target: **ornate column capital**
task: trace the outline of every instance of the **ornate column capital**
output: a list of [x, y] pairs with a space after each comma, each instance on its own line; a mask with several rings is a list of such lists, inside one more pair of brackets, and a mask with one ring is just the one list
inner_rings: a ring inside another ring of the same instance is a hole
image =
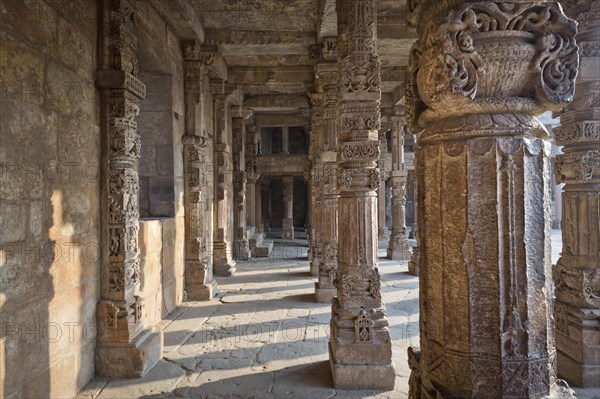
[[[433, 1], [419, 1], [419, 39], [411, 52], [407, 77], [407, 117], [412, 131], [419, 131], [431, 121], [460, 116], [463, 121], [460, 130], [470, 124], [468, 115], [500, 112], [535, 114], [549, 110], [558, 110], [572, 100], [579, 62], [577, 45], [575, 44], [576, 22], [565, 16], [559, 2], [516, 2], [510, 3], [472, 2], [455, 0]], [[511, 122], [505, 118], [489, 119], [491, 124], [510, 127]], [[527, 126], [539, 131], [543, 131], [542, 126]]]

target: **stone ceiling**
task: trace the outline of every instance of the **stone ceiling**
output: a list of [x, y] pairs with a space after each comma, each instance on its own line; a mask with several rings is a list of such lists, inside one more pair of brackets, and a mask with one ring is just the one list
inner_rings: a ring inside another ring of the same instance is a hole
[[[335, 0], [188, 0], [202, 25], [205, 36], [205, 44], [218, 45], [228, 67], [228, 83], [241, 85], [247, 96], [275, 96], [270, 100], [253, 100], [249, 104], [261, 104], [255, 108], [263, 112], [268, 112], [266, 104], [273, 105], [271, 111], [284, 110], [288, 112], [301, 111], [292, 105], [305, 103], [298, 99], [292, 99], [290, 95], [304, 96], [307, 100], [313, 84], [315, 60], [310, 57], [311, 49], [326, 37], [335, 36], [337, 29], [335, 7]], [[403, 90], [402, 86], [410, 47], [416, 38], [415, 32], [407, 28], [404, 19], [405, 0], [378, 0], [378, 27], [379, 49], [382, 66], [382, 106], [391, 106], [401, 101]], [[288, 103], [277, 107], [277, 100], [288, 98]]]

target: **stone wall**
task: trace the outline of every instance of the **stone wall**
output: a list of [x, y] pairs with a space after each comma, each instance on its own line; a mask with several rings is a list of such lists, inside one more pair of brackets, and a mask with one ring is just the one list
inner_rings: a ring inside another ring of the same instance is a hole
[[157, 324], [181, 303], [183, 290], [183, 278], [181, 270], [173, 263], [173, 235], [176, 230], [176, 222], [174, 218], [141, 219], [139, 237], [141, 274], [140, 279], [140, 288], [144, 295], [144, 302], [146, 310], [147, 324], [152, 326]]
[[66, 2], [34, 0], [2, 2], [0, 29], [0, 124], [1, 128], [0, 175], [0, 397], [71, 397], [94, 375], [95, 313], [98, 296], [99, 218], [99, 190], [98, 171], [100, 147], [98, 94], [94, 82], [96, 67], [97, 14], [94, 0]]
[[158, 321], [182, 302], [184, 289], [184, 253], [185, 231], [183, 194], [183, 147], [181, 138], [184, 130], [184, 101], [181, 45], [172, 31], [151, 6], [145, 2], [135, 2], [138, 17], [136, 34], [139, 40], [137, 56], [140, 70], [138, 78], [146, 85], [147, 95], [140, 105], [140, 114], [138, 118], [138, 133], [141, 139], [140, 178], [140, 217], [167, 217], [161, 220], [162, 258], [162, 296], [164, 303], [157, 309], [152, 308], [155, 304], [151, 302], [152, 292], [146, 293], [142, 285], [142, 294], [150, 296], [146, 305], [149, 326], [153, 325], [150, 315], [158, 310]]

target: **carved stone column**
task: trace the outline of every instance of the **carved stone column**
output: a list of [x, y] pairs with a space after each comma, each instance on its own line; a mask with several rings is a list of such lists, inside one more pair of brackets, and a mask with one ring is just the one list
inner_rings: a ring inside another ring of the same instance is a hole
[[293, 176], [287, 176], [283, 178], [283, 193], [284, 211], [284, 215], [282, 229], [282, 239], [294, 239], [293, 212], [293, 186], [294, 180]]
[[260, 217], [257, 218], [257, 210], [260, 214], [259, 206], [260, 208], [260, 197], [256, 192], [260, 193], [260, 186], [258, 190], [256, 190], [256, 186], [259, 184], [258, 182], [260, 174], [256, 172], [246, 172], [247, 180], [246, 190], [247, 204], [247, 224], [255, 227], [255, 231], [259, 232]]
[[234, 244], [234, 255], [236, 259], [246, 260], [250, 258], [251, 256], [249, 241], [246, 235], [246, 198], [247, 176], [246, 171], [235, 171], [234, 192], [235, 193], [234, 200], [235, 211], [234, 220], [234, 235], [235, 239]]
[[102, 173], [102, 237], [103, 235], [100, 298], [96, 311], [97, 327], [97, 339], [95, 357], [96, 376], [108, 378], [133, 378], [142, 376], [158, 362], [162, 355], [162, 333], [145, 323], [143, 300], [140, 290], [140, 270], [138, 236], [139, 228], [139, 217], [138, 200], [139, 193], [138, 160], [140, 156], [141, 142], [137, 130], [136, 118], [139, 112], [139, 104], [145, 96], [146, 89], [144, 84], [136, 78], [138, 69], [135, 54], [137, 43], [133, 24], [135, 19], [131, 4], [126, 0], [103, 2], [109, 21], [110, 34], [106, 47], [109, 52], [107, 69], [98, 71], [97, 83], [101, 90], [103, 148], [102, 152], [105, 168]]
[[261, 216], [260, 220], [261, 224], [261, 232], [264, 232], [270, 230], [270, 194], [269, 190], [270, 184], [270, 179], [267, 177], [262, 177], [260, 186], [261, 190]]
[[380, 180], [379, 171], [376, 167], [380, 152], [378, 137], [380, 125], [380, 62], [377, 52], [377, 41], [376, 0], [349, 0], [336, 3], [338, 23], [339, 112], [338, 135], [339, 200], [338, 211], [338, 267], [336, 275], [337, 296], [332, 302], [331, 336], [329, 345], [331, 366], [334, 386], [340, 389], [392, 389], [395, 381], [395, 373], [392, 361], [391, 341], [386, 312], [381, 299], [380, 280], [377, 253], [377, 202], [376, 193]]
[[213, 277], [212, 263], [207, 253], [204, 218], [205, 216], [207, 183], [205, 173], [205, 150], [207, 143], [204, 138], [193, 135], [184, 135], [182, 139], [184, 150], [184, 182], [186, 239], [185, 246], [185, 287], [188, 300], [209, 300], [218, 292], [217, 284]]
[[247, 205], [246, 201], [247, 175], [245, 169], [246, 164], [245, 159], [245, 150], [246, 138], [245, 125], [242, 117], [233, 117], [232, 121], [234, 180], [234, 188], [233, 192], [234, 208], [234, 258], [244, 260], [250, 259], [251, 255], [248, 237], [246, 235], [246, 219]]
[[323, 198], [321, 202], [321, 232], [320, 236], [322, 248], [319, 269], [318, 281], [315, 284], [315, 294], [317, 302], [326, 303], [331, 303], [332, 299], [337, 295], [337, 290], [334, 283], [337, 266], [338, 236], [338, 203], [337, 174], [337, 162], [328, 162], [323, 164], [322, 173], [322, 192]]
[[214, 146], [215, 200], [215, 231], [213, 249], [214, 247], [214, 273], [218, 276], [230, 276], [234, 274], [236, 269], [232, 251], [232, 233], [231, 194], [233, 190], [231, 176], [233, 172], [231, 146], [232, 139], [231, 130], [231, 120], [230, 105], [235, 102], [240, 106], [243, 96], [240, 91], [237, 89], [228, 95], [222, 94], [215, 95], [216, 132], [217, 142]]
[[310, 267], [311, 275], [315, 276], [319, 276], [319, 269], [321, 261], [322, 247], [321, 233], [322, 225], [322, 219], [321, 215], [322, 211], [323, 190], [322, 183], [322, 164], [319, 160], [313, 163], [313, 167], [311, 172], [312, 176], [311, 189], [312, 212], [311, 235], [310, 239], [311, 245], [311, 254]]
[[337, 57], [336, 38], [327, 38], [322, 45], [322, 51], [324, 62], [320, 63], [315, 66], [316, 75], [321, 83], [323, 92], [322, 101], [323, 112], [321, 113], [323, 126], [322, 143], [319, 147], [321, 151], [319, 155], [320, 163], [319, 177], [320, 189], [319, 216], [320, 220], [318, 233], [320, 253], [319, 260], [318, 280], [315, 284], [315, 293], [317, 302], [331, 303], [332, 299], [337, 293], [334, 281], [337, 268], [337, 255], [338, 233], [337, 227], [338, 209], [337, 168], [335, 151], [337, 143], [336, 111], [339, 97]]
[[230, 231], [230, 225], [231, 221], [229, 207], [229, 200], [230, 190], [228, 187], [230, 181], [228, 172], [229, 156], [226, 145], [218, 143], [214, 145], [215, 175], [216, 184], [214, 189], [215, 193], [215, 241], [213, 245], [214, 249], [214, 273], [218, 276], [229, 276], [235, 273], [235, 260], [233, 260], [232, 253]]
[[413, 225], [413, 234], [416, 241], [416, 245], [412, 249], [412, 253], [411, 258], [408, 264], [408, 271], [410, 275], [419, 276], [420, 242], [418, 227], [418, 212], [420, 204], [418, 202], [418, 177], [421, 172], [418, 169], [418, 162], [416, 158], [413, 158], [413, 163], [415, 170], [414, 174], [413, 203], [413, 207], [415, 211], [414, 216], [415, 223]]
[[312, 276], [318, 276], [321, 250], [320, 234], [321, 224], [321, 219], [320, 215], [321, 211], [322, 189], [321, 177], [322, 169], [321, 155], [324, 132], [323, 125], [323, 103], [322, 82], [317, 73], [317, 66], [315, 66], [315, 92], [311, 94], [311, 121], [309, 154], [311, 161], [311, 182], [310, 186], [311, 216], [311, 220], [309, 234], [309, 241], [310, 271]]
[[379, 166], [381, 180], [380, 181], [377, 194], [377, 205], [378, 227], [378, 240], [387, 240], [386, 213], [386, 174], [385, 163], [382, 161], [380, 161]]
[[578, 63], [578, 49], [574, 42], [576, 23], [565, 17], [557, 2], [481, 2], [446, 0], [422, 1], [418, 27], [419, 40], [412, 49], [407, 76], [407, 116], [413, 130], [424, 129], [418, 138], [419, 191], [420, 273], [420, 353], [409, 352], [412, 375], [411, 397], [432, 398], [567, 398], [574, 397], [556, 381], [550, 253], [550, 188], [547, 131], [533, 115], [548, 109], [558, 110], [571, 100]]
[[218, 290], [216, 282], [213, 277], [213, 271], [212, 262], [206, 248], [207, 239], [205, 231], [206, 203], [207, 181], [205, 174], [206, 154], [208, 147], [208, 139], [200, 136], [202, 127], [196, 124], [203, 114], [203, 105], [201, 99], [201, 94], [208, 91], [208, 79], [199, 45], [195, 42], [184, 42], [182, 46], [185, 80], [184, 84], [185, 106], [185, 133], [182, 138], [183, 148], [185, 223], [185, 289], [188, 300], [207, 300], [212, 298]]
[[403, 118], [397, 117], [392, 119], [392, 169], [391, 174], [392, 196], [392, 230], [387, 251], [387, 258], [394, 260], [407, 260], [411, 252], [406, 231], [406, 216], [405, 212], [406, 200], [406, 194], [407, 172], [404, 162], [404, 122]]
[[563, 146], [563, 154], [557, 157], [555, 167], [557, 181], [564, 182], [562, 231], [563, 245], [562, 253], [554, 272], [556, 291], [555, 316], [556, 320], [556, 340], [558, 359], [558, 375], [577, 386], [588, 387], [600, 387], [600, 2], [568, 0], [562, 2], [566, 13], [579, 22], [578, 43], [581, 49], [581, 65], [573, 104], [569, 105], [561, 115], [561, 127], [555, 130], [556, 143]]

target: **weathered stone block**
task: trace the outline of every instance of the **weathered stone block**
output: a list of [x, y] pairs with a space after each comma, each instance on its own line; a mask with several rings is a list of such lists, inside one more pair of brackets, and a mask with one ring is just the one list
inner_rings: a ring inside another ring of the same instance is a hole
[[155, 112], [147, 112], [140, 116], [138, 123], [138, 130], [143, 139], [144, 145], [169, 145], [172, 141], [172, 112], [168, 111], [157, 111]]
[[218, 287], [216, 282], [213, 278], [209, 283], [202, 285], [195, 285], [186, 287], [187, 300], [192, 301], [200, 301], [209, 300], [213, 298], [218, 292]]
[[[87, 80], [91, 82], [94, 78], [95, 68], [95, 45], [94, 41], [82, 35], [79, 30], [79, 27], [75, 26], [72, 22], [60, 17], [58, 23], [58, 55], [61, 61]], [[95, 10], [96, 6], [91, 9]]]
[[41, 47], [43, 51], [49, 54], [54, 54], [57, 49], [57, 30], [58, 16], [56, 12], [43, 1], [33, 1], [29, 2], [19, 1], [4, 1], [2, 4], [2, 22], [5, 26], [18, 32], [31, 43], [35, 43]]
[[396, 377], [393, 362], [386, 365], [368, 365], [368, 368], [364, 365], [351, 365], [339, 364], [334, 362], [330, 346], [330, 366], [332, 373], [333, 384], [336, 389], [350, 389], [354, 390], [363, 389], [379, 389], [390, 390], [394, 389], [395, 379]]
[[2, 217], [2, 228], [0, 231], [0, 243], [12, 243], [23, 240], [27, 237], [28, 215], [28, 203], [11, 203], [3, 201], [0, 204], [0, 214]]
[[139, 237], [140, 257], [144, 257], [153, 254], [160, 254], [162, 250], [162, 224], [160, 219], [148, 219], [146, 220], [142, 219], [139, 223]]
[[321, 288], [319, 282], [315, 282], [315, 292], [316, 302], [321, 303], [331, 303], [333, 299], [337, 296], [337, 290], [334, 286], [334, 288]]
[[133, 343], [125, 343], [121, 344], [100, 342], [97, 344], [95, 361], [96, 375], [103, 378], [138, 378], [144, 375], [157, 364], [162, 355], [163, 337], [162, 331], [150, 330], [140, 335]]

